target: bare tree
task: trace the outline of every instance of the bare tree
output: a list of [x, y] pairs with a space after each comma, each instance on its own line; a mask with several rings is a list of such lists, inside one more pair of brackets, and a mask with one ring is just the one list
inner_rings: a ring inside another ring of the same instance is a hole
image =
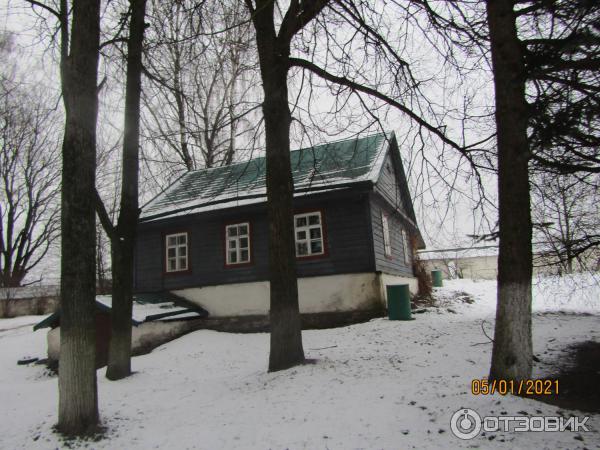
[[592, 179], [597, 176], [590, 174], [582, 178], [569, 175], [546, 174], [540, 174], [534, 178], [532, 211], [536, 226], [534, 232], [536, 236], [537, 251], [534, 260], [535, 265], [557, 267], [559, 273], [571, 273], [576, 269], [585, 269], [588, 265], [588, 255], [592, 255], [595, 248], [600, 247], [600, 220], [599, 193]]
[[96, 240], [94, 199], [95, 195], [97, 92], [97, 76], [99, 56], [100, 16], [100, 0], [85, 1], [74, 0], [71, 6], [66, 0], [61, 0], [57, 9], [40, 2], [27, 1], [33, 6], [48, 12], [59, 21], [61, 88], [66, 116], [62, 153], [61, 248], [61, 343], [59, 381], [59, 413], [58, 430], [69, 435], [81, 435], [95, 430], [99, 422], [96, 373], [95, 292], [95, 248]]
[[50, 29], [50, 20], [55, 20], [52, 37], [58, 37], [59, 55], [60, 84], [65, 114], [64, 134], [62, 146], [61, 207], [61, 295], [60, 302], [61, 316], [60, 337], [58, 430], [67, 435], [82, 435], [95, 432], [99, 424], [98, 401], [96, 371], [96, 323], [95, 319], [96, 271], [96, 225], [95, 214], [96, 138], [98, 103], [98, 72], [100, 41], [100, 0], [80, 0], [52, 2], [25, 0], [38, 15], [40, 20]]
[[96, 193], [96, 206], [99, 218], [111, 242], [112, 286], [111, 334], [106, 378], [116, 380], [129, 376], [131, 372], [131, 357], [134, 250], [138, 216], [139, 172], [140, 106], [142, 66], [142, 55], [145, 25], [146, 0], [129, 0], [129, 35], [127, 39], [127, 53], [125, 95], [125, 111], [120, 202], [117, 224], [114, 225], [99, 195]]
[[[58, 204], [59, 185], [56, 180], [60, 169], [57, 159], [59, 150], [57, 127], [57, 112], [40, 101], [43, 96], [31, 93], [23, 82], [13, 73], [3, 73], [0, 82], [0, 287], [14, 287], [22, 285], [27, 274], [43, 260], [58, 236], [59, 209]], [[3, 54], [0, 60], [5, 62], [4, 68], [10, 67]]]
[[174, 170], [186, 170], [230, 164], [239, 146], [244, 149], [246, 136], [256, 127], [245, 118], [259, 106], [253, 99], [257, 84], [255, 58], [249, 45], [251, 38], [251, 25], [243, 20], [243, 8], [238, 1], [210, 2], [199, 4], [195, 1], [167, 2], [151, 1], [149, 17], [151, 25], [146, 54], [145, 73], [147, 77], [143, 98], [145, 109], [144, 119], [146, 139], [151, 143], [154, 151], [163, 162], [172, 164]]
[[290, 66], [290, 47], [292, 38], [323, 9], [327, 1], [292, 2], [282, 21], [278, 33], [276, 29], [277, 14], [274, 2], [267, 0], [245, 1], [254, 25], [264, 93], [263, 110], [266, 135], [266, 166], [267, 204], [269, 223], [270, 320], [270, 342], [269, 371], [278, 371], [304, 362], [299, 309], [293, 230], [293, 182], [290, 158], [290, 126], [292, 118], [288, 102], [288, 88], [287, 79]]
[[107, 239], [104, 231], [101, 225], [97, 225], [96, 254], [96, 278], [97, 294], [110, 294], [112, 283], [110, 267], [107, 263]]
[[[479, 167], [472, 154], [477, 148], [458, 143], [448, 136], [441, 124], [433, 124], [423, 116], [428, 113], [416, 104], [419, 82], [411, 73], [408, 62], [401, 58], [386, 37], [390, 34], [375, 7], [368, 2], [332, 1], [291, 1], [287, 10], [283, 11], [271, 2], [245, 0], [255, 28], [264, 94], [263, 107], [266, 134], [267, 190], [270, 231], [271, 339], [270, 370], [279, 370], [300, 363], [303, 359], [299, 319], [292, 216], [292, 199], [293, 185], [289, 159], [291, 114], [288, 97], [288, 78], [292, 68], [300, 68], [303, 82], [312, 83], [314, 77], [323, 80], [337, 93], [348, 93], [364, 105], [364, 97], [392, 106], [406, 116], [422, 131], [433, 135], [445, 145], [452, 147], [474, 167]], [[341, 24], [346, 24], [353, 31], [336, 36], [333, 32]], [[323, 42], [327, 43], [325, 51], [318, 51], [318, 45]], [[363, 50], [362, 57], [356, 58], [353, 51]], [[291, 57], [293, 39], [293, 50], [298, 56]], [[362, 50], [356, 43], [361, 40]], [[440, 118], [431, 113], [434, 120]], [[331, 70], [326, 66], [332, 62]], [[298, 95], [294, 107], [298, 106]]]

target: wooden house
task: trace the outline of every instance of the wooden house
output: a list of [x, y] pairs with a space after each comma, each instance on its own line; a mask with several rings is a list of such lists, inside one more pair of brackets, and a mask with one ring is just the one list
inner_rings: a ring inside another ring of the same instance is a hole
[[[387, 284], [408, 283], [413, 293], [417, 286], [412, 267], [413, 246], [425, 248], [418, 228], [396, 138], [393, 133], [382, 133], [360, 138], [329, 143], [290, 152], [294, 181], [295, 234], [300, 309], [303, 314], [380, 312], [386, 307], [385, 288]], [[138, 293], [171, 292], [204, 308], [214, 317], [265, 316], [269, 310], [268, 220], [266, 211], [265, 158], [257, 158], [227, 166], [187, 172], [141, 209], [135, 257], [135, 289]]]

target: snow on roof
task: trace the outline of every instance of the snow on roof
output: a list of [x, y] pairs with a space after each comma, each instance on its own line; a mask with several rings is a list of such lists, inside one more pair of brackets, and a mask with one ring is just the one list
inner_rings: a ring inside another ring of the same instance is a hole
[[[147, 221], [167, 216], [214, 209], [220, 209], [247, 204], [264, 202], [266, 198], [265, 178], [266, 174], [266, 158], [262, 156], [250, 160], [227, 166], [191, 171], [186, 173], [160, 194], [142, 207], [140, 221]], [[323, 191], [345, 187], [349, 184], [367, 181], [376, 182], [393, 133], [380, 133], [364, 137], [328, 143], [309, 148], [299, 149], [290, 153], [295, 190], [299, 193], [306, 192]]]
[[[191, 311], [190, 308], [183, 306], [179, 306], [170, 301], [166, 301], [158, 303], [147, 303], [134, 300], [133, 305], [132, 318], [134, 322], [142, 323], [148, 321], [164, 318], [156, 316], [175, 316], [179, 319], [183, 313], [193, 313], [195, 314], [188, 317], [200, 317], [199, 311]], [[112, 297], [109, 295], [104, 295], [100, 296], [96, 296], [96, 301], [101, 304], [110, 309], [112, 306]]]
[[[151, 294], [135, 294], [132, 311], [132, 323], [137, 326], [145, 322], [187, 319], [194, 318], [203, 318], [208, 316], [208, 312], [201, 307], [171, 293], [166, 292]], [[35, 325], [33, 330], [49, 327], [53, 328], [60, 325], [60, 309]], [[109, 311], [112, 307], [112, 297], [109, 295], [96, 295], [96, 306], [101, 310]]]

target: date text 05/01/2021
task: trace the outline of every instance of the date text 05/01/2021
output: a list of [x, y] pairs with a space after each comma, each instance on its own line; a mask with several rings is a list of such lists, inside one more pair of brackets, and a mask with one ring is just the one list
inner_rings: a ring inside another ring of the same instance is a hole
[[501, 395], [513, 394], [514, 395], [558, 395], [559, 391], [559, 379], [530, 379], [517, 381], [497, 379], [490, 380], [483, 378], [471, 380], [471, 393], [474, 395], [492, 395], [497, 393]]

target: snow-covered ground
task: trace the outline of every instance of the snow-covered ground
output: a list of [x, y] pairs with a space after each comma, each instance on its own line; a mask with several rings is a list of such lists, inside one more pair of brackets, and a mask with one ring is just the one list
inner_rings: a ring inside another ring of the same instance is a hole
[[[305, 352], [315, 362], [278, 373], [266, 373], [269, 339], [267, 334], [231, 334], [200, 330], [169, 343], [144, 356], [133, 358], [134, 376], [116, 383], [105, 380], [103, 369], [98, 372], [101, 416], [107, 431], [103, 439], [96, 442], [69, 442], [70, 448], [119, 449], [224, 449], [245, 448], [268, 449], [407, 449], [452, 448], [549, 449], [600, 448], [600, 415], [593, 415], [587, 423], [594, 431], [586, 433], [493, 433], [463, 442], [452, 435], [449, 424], [452, 414], [460, 408], [472, 408], [482, 415], [511, 415], [534, 414], [557, 415], [557, 407], [513, 396], [473, 396], [470, 392], [470, 380], [488, 375], [491, 347], [481, 328], [492, 334], [495, 302], [495, 282], [445, 281], [445, 287], [435, 291], [443, 306], [414, 316], [416, 320], [391, 322], [384, 318], [343, 328], [303, 332]], [[41, 366], [17, 366], [16, 361], [25, 356], [45, 356], [45, 332], [30, 329], [39, 316], [0, 320], [0, 447], [7, 449], [51, 449], [66, 446], [52, 431], [57, 411], [57, 379], [46, 374]], [[546, 374], [568, 345], [587, 340], [600, 341], [600, 289], [592, 278], [572, 280], [545, 279], [534, 286], [534, 352], [540, 359], [535, 376]], [[467, 292], [475, 299], [475, 303], [456, 301], [456, 291]], [[563, 411], [562, 415], [586, 415], [575, 411]]]

